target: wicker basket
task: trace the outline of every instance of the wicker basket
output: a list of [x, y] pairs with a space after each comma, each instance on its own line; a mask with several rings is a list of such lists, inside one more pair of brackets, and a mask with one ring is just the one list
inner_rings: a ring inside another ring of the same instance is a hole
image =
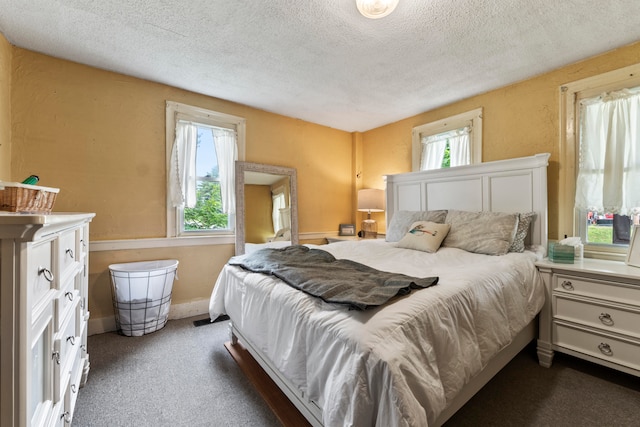
[[21, 213], [50, 213], [52, 209], [59, 190], [58, 188], [54, 188], [31, 185], [13, 182], [0, 182], [0, 211], [5, 211]]

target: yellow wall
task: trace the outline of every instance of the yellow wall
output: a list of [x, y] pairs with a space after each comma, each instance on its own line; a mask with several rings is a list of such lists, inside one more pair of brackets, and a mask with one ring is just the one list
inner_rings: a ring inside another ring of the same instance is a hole
[[[11, 129], [12, 164], [11, 179], [15, 181], [31, 174], [40, 175], [42, 185], [61, 188], [54, 211], [96, 212], [91, 228], [91, 241], [164, 237], [166, 231], [165, 100], [171, 100], [246, 118], [246, 161], [297, 168], [298, 186], [299, 228], [301, 233], [335, 231], [339, 223], [352, 221], [351, 153], [352, 143], [349, 133], [167, 86], [62, 60], [14, 47], [9, 62], [5, 57], [9, 50], [0, 43], [1, 70], [8, 62], [12, 68]], [[233, 245], [207, 246], [96, 252], [90, 253], [89, 304], [93, 319], [112, 315], [108, 265], [112, 263], [167, 258], [180, 260], [179, 279], [173, 291], [173, 305], [208, 299], [219, 271], [234, 251]], [[0, 81], [9, 74], [0, 74]]]
[[11, 66], [12, 50], [11, 46], [1, 33], [0, 36], [0, 180], [9, 181], [11, 178], [11, 99]]
[[[548, 175], [549, 239], [558, 239], [558, 186], [560, 165], [559, 126], [559, 87], [564, 84], [634, 64], [640, 63], [640, 42], [570, 65], [531, 79], [463, 100], [453, 104], [417, 115], [364, 133], [363, 165], [363, 188], [384, 188], [381, 175], [411, 171], [411, 131], [413, 127], [478, 108], [483, 107], [483, 162], [531, 155], [546, 152], [551, 153]], [[379, 225], [384, 225], [384, 216], [378, 213]]]

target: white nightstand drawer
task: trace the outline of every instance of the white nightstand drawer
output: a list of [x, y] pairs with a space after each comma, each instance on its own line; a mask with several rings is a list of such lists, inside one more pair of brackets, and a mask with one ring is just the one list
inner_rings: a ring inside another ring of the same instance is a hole
[[594, 301], [577, 300], [556, 295], [554, 297], [554, 317], [578, 323], [613, 332], [627, 335], [631, 335], [636, 338], [640, 339], [640, 308], [619, 306], [615, 307], [602, 302]]
[[558, 274], [554, 276], [554, 291], [563, 292], [568, 292], [574, 294], [582, 295], [614, 301], [640, 306], [640, 287], [611, 281], [602, 281], [594, 279], [588, 279], [576, 276]]
[[555, 345], [579, 352], [602, 360], [640, 370], [640, 340], [627, 340], [572, 327], [566, 325], [554, 324], [553, 328]]

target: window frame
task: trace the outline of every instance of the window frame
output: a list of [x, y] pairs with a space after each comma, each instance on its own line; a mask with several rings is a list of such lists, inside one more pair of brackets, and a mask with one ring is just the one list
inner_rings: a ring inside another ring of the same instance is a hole
[[460, 128], [467, 126], [471, 126], [470, 143], [470, 164], [475, 164], [482, 163], [482, 115], [483, 109], [482, 107], [415, 127], [412, 130], [412, 171], [420, 171], [420, 164], [422, 152], [422, 144], [421, 140], [423, 136], [429, 136]]
[[[560, 181], [558, 196], [559, 217], [558, 226], [559, 236], [579, 236], [580, 232], [575, 210], [575, 197], [579, 150], [579, 123], [577, 123], [580, 100], [593, 97], [605, 92], [640, 86], [640, 63], [561, 85], [559, 89], [560, 95], [560, 150], [559, 154], [560, 162]], [[594, 258], [623, 260], [627, 253], [627, 246], [617, 244], [605, 245], [601, 244], [591, 245], [587, 243], [584, 248], [584, 256]]]
[[237, 143], [238, 160], [244, 160], [245, 154], [246, 130], [246, 119], [240, 117], [203, 108], [171, 101], [166, 101], [166, 220], [166, 234], [167, 238], [216, 237], [227, 237], [235, 235], [235, 226], [233, 230], [189, 231], [182, 231], [179, 225], [183, 217], [183, 212], [182, 208], [172, 206], [169, 189], [170, 185], [169, 172], [171, 165], [171, 154], [175, 138], [176, 124], [178, 120], [184, 120], [208, 126], [221, 127], [235, 129], [237, 136]]

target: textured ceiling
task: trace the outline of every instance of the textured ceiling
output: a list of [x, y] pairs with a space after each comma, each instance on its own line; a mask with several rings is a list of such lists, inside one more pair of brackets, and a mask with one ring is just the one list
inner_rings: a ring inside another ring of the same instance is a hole
[[393, 14], [378, 20], [367, 19], [358, 14], [354, 0], [29, 0], [0, 0], [0, 31], [14, 45], [53, 56], [173, 86], [347, 131], [364, 131], [539, 74], [582, 59], [640, 40], [640, 0], [562, 0], [401, 0]]

